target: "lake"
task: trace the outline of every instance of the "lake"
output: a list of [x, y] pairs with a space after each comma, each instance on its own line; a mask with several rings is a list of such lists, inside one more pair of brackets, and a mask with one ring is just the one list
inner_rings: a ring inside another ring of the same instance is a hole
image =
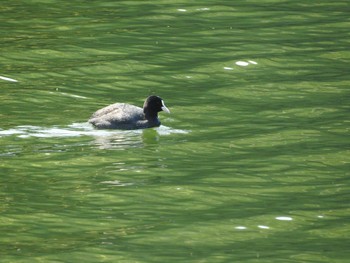
[[[349, 197], [350, 169], [349, 113], [350, 7], [348, 1], [290, 1], [274, 0], [230, 1], [226, 0], [202, 2], [174, 0], [168, 1], [63, 1], [40, 0], [17, 1], [3, 0], [1, 4], [0, 139], [0, 262], [295, 262], [348, 262], [350, 255]], [[142, 106], [145, 98], [152, 94], [161, 95], [172, 114], [160, 113], [161, 127], [128, 131], [95, 129], [86, 122], [94, 111], [114, 102], [123, 102]]]

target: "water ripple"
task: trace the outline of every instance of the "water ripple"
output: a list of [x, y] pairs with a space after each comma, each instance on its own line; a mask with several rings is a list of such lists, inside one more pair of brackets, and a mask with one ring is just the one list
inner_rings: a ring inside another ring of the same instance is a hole
[[[17, 127], [5, 130], [0, 130], [0, 137], [15, 135], [20, 138], [37, 137], [42, 138], [65, 137], [89, 136], [104, 137], [108, 137], [114, 135], [125, 135], [123, 136], [141, 134], [143, 130], [100, 130], [95, 129], [87, 123], [74, 123], [65, 127], [45, 127], [28, 125], [18, 126]], [[163, 126], [154, 129], [160, 135], [185, 134], [190, 132], [186, 130], [174, 129], [169, 127]]]

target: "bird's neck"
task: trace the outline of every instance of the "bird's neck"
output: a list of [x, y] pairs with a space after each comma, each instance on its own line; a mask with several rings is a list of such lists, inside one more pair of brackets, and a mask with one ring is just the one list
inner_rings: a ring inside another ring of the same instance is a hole
[[145, 119], [149, 122], [147, 123], [151, 126], [159, 126], [160, 124], [160, 122], [158, 118], [158, 113], [156, 112], [147, 112], [147, 115], [145, 112]]
[[148, 113], [146, 114], [145, 115], [145, 119], [148, 119], [146, 120], [151, 121], [158, 120], [158, 116], [157, 113]]

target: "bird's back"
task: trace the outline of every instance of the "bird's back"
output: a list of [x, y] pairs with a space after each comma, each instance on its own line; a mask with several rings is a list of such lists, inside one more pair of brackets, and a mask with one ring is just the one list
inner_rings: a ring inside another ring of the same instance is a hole
[[96, 128], [107, 129], [137, 129], [140, 124], [145, 121], [144, 113], [142, 108], [132, 105], [124, 103], [116, 103], [105, 107], [99, 110], [92, 114], [91, 118], [89, 119], [89, 123], [93, 124]]

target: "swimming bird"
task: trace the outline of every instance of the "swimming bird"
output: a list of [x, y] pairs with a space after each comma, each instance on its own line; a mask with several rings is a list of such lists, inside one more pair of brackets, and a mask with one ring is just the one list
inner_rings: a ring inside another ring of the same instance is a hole
[[151, 95], [147, 98], [144, 103], [143, 108], [138, 107], [130, 104], [122, 103], [115, 103], [98, 110], [94, 113], [92, 115], [88, 121], [90, 123], [96, 128], [101, 129], [121, 129], [125, 130], [140, 129], [155, 127], [159, 127], [161, 123], [158, 117], [158, 112], [163, 111], [167, 113], [170, 113], [169, 109], [165, 106], [163, 99], [158, 96]]

